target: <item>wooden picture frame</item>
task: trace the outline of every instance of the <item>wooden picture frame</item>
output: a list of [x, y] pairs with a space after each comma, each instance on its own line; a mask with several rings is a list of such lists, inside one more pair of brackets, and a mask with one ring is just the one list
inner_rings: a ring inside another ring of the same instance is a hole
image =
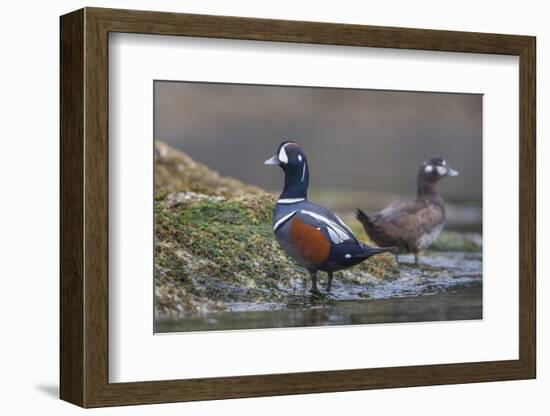
[[[61, 111], [61, 153], [60, 340], [60, 395], [62, 399], [83, 407], [91, 407], [328, 392], [536, 378], [535, 285], [536, 244], [535, 55], [535, 37], [523, 36], [337, 24], [92, 8], [86, 8], [62, 16], [60, 21]], [[109, 383], [108, 374], [108, 84], [108, 35], [114, 32], [339, 45], [510, 55], [519, 56], [520, 84], [520, 189], [519, 359], [515, 360], [281, 374], [126, 383]]]

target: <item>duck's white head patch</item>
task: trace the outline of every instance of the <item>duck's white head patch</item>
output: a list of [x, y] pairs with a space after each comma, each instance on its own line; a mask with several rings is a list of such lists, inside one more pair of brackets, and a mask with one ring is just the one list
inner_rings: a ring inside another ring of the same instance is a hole
[[447, 174], [448, 170], [446, 167], [442, 166], [437, 166], [436, 169], [437, 169], [437, 173], [441, 176], [443, 176]]
[[426, 165], [424, 169], [425, 172], [428, 173], [432, 172], [433, 170], [433, 166], [431, 165]]
[[287, 164], [288, 162], [288, 156], [286, 152], [285, 147], [287, 146], [285, 143], [284, 147], [283, 145], [279, 151], [278, 158], [281, 163]]

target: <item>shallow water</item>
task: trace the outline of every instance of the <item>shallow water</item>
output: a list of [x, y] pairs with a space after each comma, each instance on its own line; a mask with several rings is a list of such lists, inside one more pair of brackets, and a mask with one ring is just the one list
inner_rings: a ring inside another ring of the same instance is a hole
[[176, 332], [318, 326], [438, 321], [482, 319], [482, 260], [481, 253], [449, 253], [433, 252], [421, 258], [421, 263], [418, 267], [412, 264], [413, 256], [400, 256], [400, 276], [394, 279], [382, 281], [374, 279], [366, 284], [344, 283], [335, 278], [332, 296], [318, 299], [304, 293], [285, 303], [272, 303], [242, 302], [229, 304], [226, 311], [197, 314], [181, 320], [162, 320], [156, 322], [155, 332]]

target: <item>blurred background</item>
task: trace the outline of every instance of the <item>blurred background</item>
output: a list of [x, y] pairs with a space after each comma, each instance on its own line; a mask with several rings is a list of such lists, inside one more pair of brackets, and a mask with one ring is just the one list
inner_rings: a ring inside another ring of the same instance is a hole
[[310, 199], [342, 212], [360, 207], [369, 211], [380, 209], [396, 199], [414, 196], [418, 169], [424, 160], [433, 156], [442, 156], [461, 176], [443, 179], [437, 188], [448, 203], [448, 228], [481, 231], [482, 173], [482, 94], [466, 94], [255, 85], [155, 81], [155, 137], [182, 151], [220, 173], [278, 194], [282, 188], [283, 176], [280, 170], [264, 166], [263, 161], [272, 156], [281, 140], [291, 139], [299, 143], [308, 155], [310, 171]]

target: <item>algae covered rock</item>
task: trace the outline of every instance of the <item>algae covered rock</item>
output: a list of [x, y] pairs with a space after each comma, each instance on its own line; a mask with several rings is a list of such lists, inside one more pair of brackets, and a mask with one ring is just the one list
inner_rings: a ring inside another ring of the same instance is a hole
[[[293, 303], [309, 291], [310, 279], [308, 273], [291, 260], [279, 247], [272, 232], [272, 214], [275, 198], [267, 193], [242, 195], [230, 198], [187, 192], [169, 194], [155, 203], [155, 277], [156, 311], [158, 317], [176, 317], [191, 313], [225, 308], [229, 303], [244, 302]], [[363, 284], [368, 281], [394, 276], [398, 269], [392, 255], [379, 255], [354, 268], [337, 273], [334, 278], [353, 284]]]

